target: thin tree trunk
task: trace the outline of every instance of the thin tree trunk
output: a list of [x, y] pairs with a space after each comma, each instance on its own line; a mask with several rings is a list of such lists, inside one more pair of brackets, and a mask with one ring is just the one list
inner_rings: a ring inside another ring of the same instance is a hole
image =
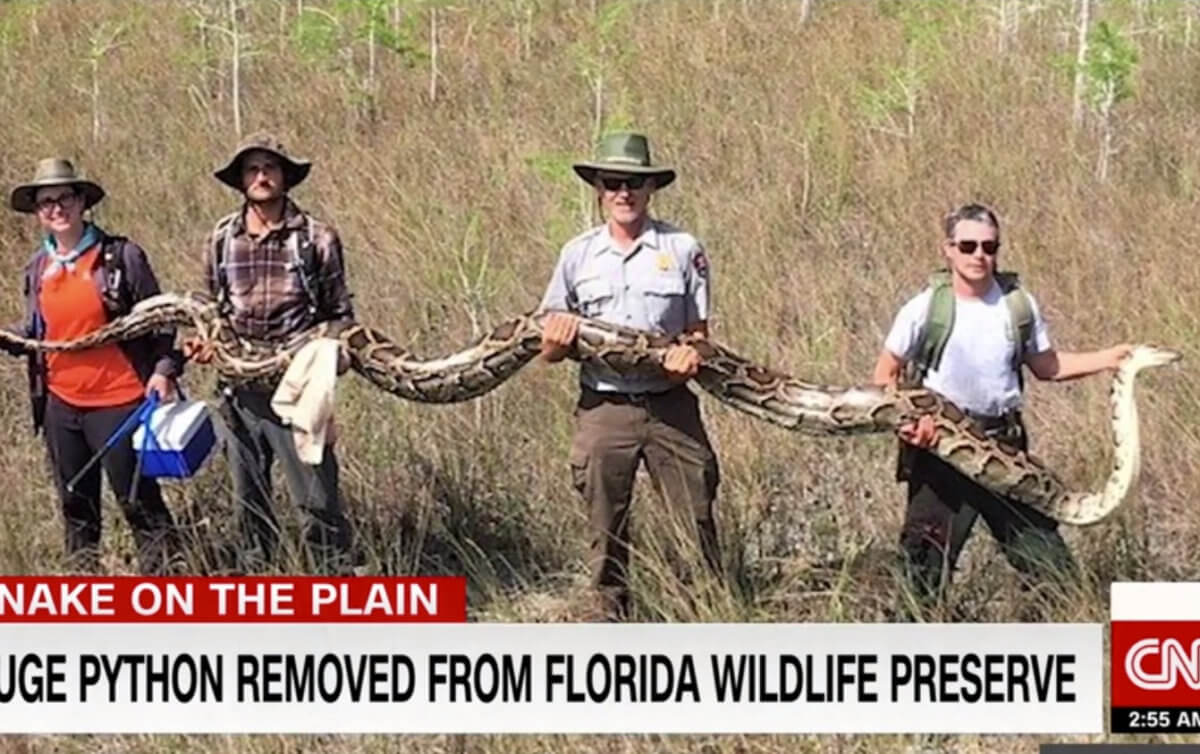
[[906, 98], [907, 126], [907, 134], [910, 140], [914, 137], [916, 125], [916, 113], [919, 95], [916, 53], [915, 48], [910, 45], [908, 52], [908, 74], [904, 83], [904, 87]]
[[430, 103], [435, 102], [437, 94], [438, 60], [437, 7], [430, 8], [430, 38], [431, 60], [429, 91]]
[[593, 88], [594, 106], [593, 143], [598, 143], [602, 134], [603, 120], [603, 76], [598, 74], [594, 80]]
[[1086, 82], [1084, 67], [1086, 60], [1088, 31], [1091, 0], [1079, 0], [1080, 4], [1077, 19], [1077, 39], [1076, 70], [1074, 84], [1072, 118], [1073, 128], [1077, 129], [1082, 125], [1084, 114], [1084, 90]]
[[199, 43], [201, 51], [201, 72], [203, 91], [207, 98], [211, 98], [212, 94], [209, 79], [209, 61], [208, 38], [208, 31], [207, 20], [202, 18], [199, 27], [199, 32], [200, 36]]
[[1102, 141], [1098, 156], [1096, 176], [1099, 181], [1103, 182], [1107, 182], [1108, 170], [1109, 153], [1111, 142], [1111, 133], [1109, 124], [1105, 122], [1102, 127]]
[[1109, 82], [1106, 86], [1105, 98], [1101, 107], [1102, 140], [1097, 165], [1097, 176], [1100, 181], [1107, 181], [1109, 170], [1109, 163], [1112, 152], [1112, 145], [1114, 137], [1114, 128], [1112, 120], [1112, 109], [1115, 103], [1116, 95], [1116, 85]]
[[[603, 124], [603, 75], [598, 73], [592, 81], [593, 97], [593, 128], [591, 144], [589, 150], [594, 149], [601, 139]], [[592, 188], [582, 183], [580, 185], [582, 227], [586, 228], [592, 225], [597, 212], [597, 204], [593, 199], [595, 195]]]
[[376, 62], [376, 47], [375, 40], [376, 34], [375, 21], [373, 17], [369, 22], [368, 33], [368, 87], [372, 94], [375, 90]]
[[10, 46], [6, 36], [0, 45], [0, 49], [3, 56], [2, 64], [5, 72], [5, 79], [6, 91], [11, 93], [13, 87], [14, 73], [9, 51]]
[[525, 58], [528, 59], [531, 57], [532, 42], [532, 29], [534, 13], [533, 7], [529, 6], [526, 10], [525, 52]]
[[92, 90], [92, 140], [93, 144], [98, 144], [101, 126], [100, 111], [99, 57], [94, 53], [91, 60]]
[[229, 0], [230, 25], [232, 54], [231, 67], [231, 91], [234, 129], [239, 140], [242, 135], [242, 125], [240, 101], [240, 36], [237, 23], [237, 15], [238, 9], [237, 0]]
[[533, 7], [530, 5], [524, 8], [523, 17], [517, 19], [519, 56], [522, 61], [530, 59], [531, 53], [531, 43], [533, 12]]
[[812, 175], [810, 149], [809, 142], [806, 138], [802, 145], [804, 162], [804, 167], [802, 175], [802, 187], [800, 203], [800, 218], [806, 217], [811, 191]]
[[1007, 52], [1015, 35], [1020, 10], [1017, 2], [1013, 0], [998, 0], [998, 29], [997, 46], [998, 52], [1002, 54]]

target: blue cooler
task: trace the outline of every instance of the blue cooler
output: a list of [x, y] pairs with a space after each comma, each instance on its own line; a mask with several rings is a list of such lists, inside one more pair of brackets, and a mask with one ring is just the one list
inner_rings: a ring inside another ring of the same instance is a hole
[[151, 477], [184, 478], [193, 476], [202, 466], [215, 445], [215, 431], [207, 404], [203, 401], [179, 401], [155, 406], [156, 401], [148, 406], [144, 416], [132, 439], [133, 448], [141, 457], [142, 476]]

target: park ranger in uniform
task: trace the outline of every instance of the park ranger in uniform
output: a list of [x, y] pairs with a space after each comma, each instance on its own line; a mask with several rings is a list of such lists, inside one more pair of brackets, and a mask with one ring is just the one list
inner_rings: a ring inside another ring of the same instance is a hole
[[[644, 462], [659, 495], [696, 530], [707, 567], [719, 573], [720, 557], [714, 512], [719, 473], [694, 394], [684, 384], [699, 371], [700, 355], [689, 345], [671, 347], [664, 360], [664, 375], [657, 378], [620, 378], [582, 366], [575, 432], [568, 457], [575, 486], [590, 507], [590, 573], [602, 618], [620, 620], [628, 614], [629, 602], [627, 579], [631, 495], [638, 466]], [[559, 312], [547, 318], [543, 339], [543, 357], [551, 363], [563, 359], [574, 342], [580, 316], [670, 336], [689, 334], [707, 336], [711, 283], [709, 264], [701, 244], [691, 235], [648, 214], [651, 195], [675, 181], [676, 170], [652, 164], [648, 139], [637, 133], [613, 133], [601, 140], [595, 160], [574, 164], [575, 174], [595, 189], [607, 221], [565, 244], [541, 304], [541, 310]]]

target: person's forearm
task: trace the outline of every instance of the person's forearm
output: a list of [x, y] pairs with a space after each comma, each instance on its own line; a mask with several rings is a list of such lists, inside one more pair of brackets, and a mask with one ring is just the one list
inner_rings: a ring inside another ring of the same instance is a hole
[[1093, 375], [1104, 370], [1108, 367], [1108, 354], [1103, 351], [1079, 352], [1061, 352], [1057, 353], [1057, 370], [1048, 378], [1053, 381], [1065, 381]]
[[872, 378], [872, 384], [883, 387], [891, 387], [897, 384], [900, 372], [899, 368], [882, 359], [876, 364]]

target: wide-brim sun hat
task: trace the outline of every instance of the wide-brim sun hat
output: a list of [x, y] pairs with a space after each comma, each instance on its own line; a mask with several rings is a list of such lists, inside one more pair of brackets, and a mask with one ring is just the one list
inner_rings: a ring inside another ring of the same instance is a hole
[[290, 189], [303, 182], [310, 172], [312, 166], [310, 161], [291, 157], [280, 139], [267, 132], [258, 132], [247, 137], [239, 143], [234, 154], [224, 166], [214, 172], [214, 176], [223, 183], [240, 192], [243, 191], [241, 162], [247, 154], [253, 151], [263, 151], [271, 154], [280, 160], [286, 189]]
[[676, 178], [677, 174], [674, 168], [663, 165], [655, 165], [652, 160], [648, 139], [645, 135], [631, 132], [617, 132], [606, 135], [600, 142], [593, 159], [574, 163], [572, 168], [579, 177], [590, 185], [594, 185], [597, 175], [602, 172], [625, 175], [645, 175], [654, 177], [655, 187], [661, 189], [671, 184]]
[[103, 188], [97, 183], [84, 177], [69, 159], [59, 157], [41, 159], [37, 164], [33, 179], [14, 188], [10, 195], [10, 207], [19, 212], [31, 214], [36, 212], [36, 194], [39, 189], [60, 186], [73, 186], [83, 198], [85, 210], [100, 202], [106, 194]]

